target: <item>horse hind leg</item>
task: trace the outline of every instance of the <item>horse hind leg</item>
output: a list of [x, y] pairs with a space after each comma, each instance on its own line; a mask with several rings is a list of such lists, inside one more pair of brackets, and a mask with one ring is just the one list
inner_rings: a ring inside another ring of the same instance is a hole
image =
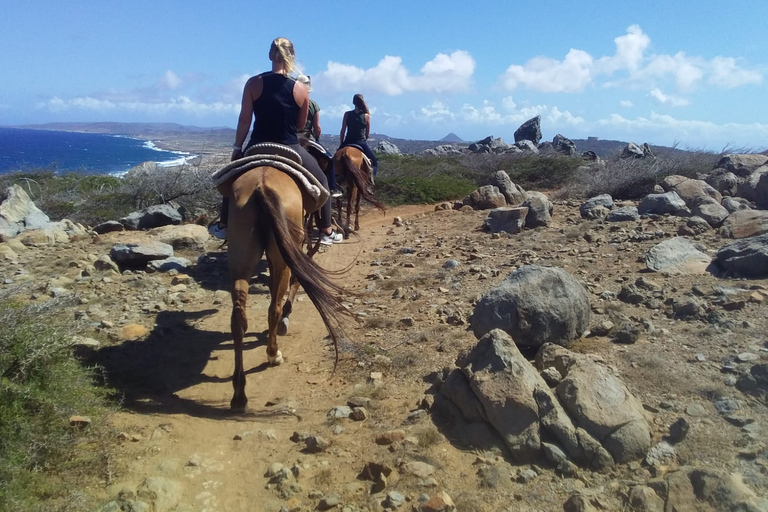
[[268, 256], [270, 271], [270, 283], [271, 301], [268, 313], [268, 339], [267, 354], [270, 365], [281, 365], [284, 361], [282, 354], [278, 349], [277, 337], [280, 322], [283, 316], [283, 300], [289, 287], [291, 275], [290, 271], [278, 250], [274, 242], [268, 251]]
[[277, 329], [277, 335], [282, 336], [287, 334], [290, 323], [290, 315], [292, 311], [292, 307], [300, 285], [293, 275], [290, 280], [290, 285], [288, 294], [288, 298], [282, 309], [282, 314]]

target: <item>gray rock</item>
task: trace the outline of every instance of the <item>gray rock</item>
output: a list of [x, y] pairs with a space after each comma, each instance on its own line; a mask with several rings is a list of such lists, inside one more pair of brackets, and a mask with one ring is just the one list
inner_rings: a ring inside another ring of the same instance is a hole
[[550, 225], [551, 220], [551, 216], [554, 207], [545, 194], [536, 191], [526, 192], [526, 199], [521, 206], [528, 208], [528, 213], [526, 217], [526, 228], [533, 228]]
[[740, 176], [745, 176], [755, 170], [768, 163], [768, 156], [760, 154], [726, 154], [718, 162], [716, 167], [726, 169]]
[[662, 188], [667, 192], [672, 191], [676, 192], [685, 202], [689, 207], [693, 206], [693, 201], [706, 197], [713, 198], [718, 205], [722, 199], [721, 194], [706, 182], [702, 180], [692, 179], [684, 176], [676, 175], [671, 175], [664, 178], [661, 183]]
[[685, 203], [676, 192], [672, 191], [661, 194], [649, 194], [642, 199], [638, 206], [638, 211], [640, 215], [654, 214], [661, 215], [665, 214], [680, 215], [688, 215], [690, 212]]
[[716, 169], [706, 177], [705, 181], [722, 195], [725, 196], [732, 196], [736, 195], [741, 179], [733, 173], [725, 169]]
[[612, 197], [608, 194], [603, 194], [590, 198], [581, 205], [579, 209], [582, 218], [588, 218], [588, 211], [592, 209], [597, 206], [601, 206], [605, 207], [610, 210], [614, 208], [614, 202]]
[[171, 510], [178, 505], [182, 495], [182, 485], [175, 481], [162, 477], [149, 477], [141, 484], [137, 490], [137, 497], [150, 504], [155, 512], [166, 512]]
[[527, 207], [502, 207], [491, 210], [484, 222], [485, 228], [491, 232], [495, 233], [503, 231], [512, 234], [520, 232], [524, 229], [526, 222], [526, 218], [529, 211]]
[[569, 139], [558, 133], [553, 139], [552, 143], [554, 150], [560, 153], [567, 155], [577, 155], [577, 149], [575, 143]]
[[729, 214], [723, 222], [719, 232], [721, 236], [732, 238], [741, 239], [768, 233], [768, 211], [763, 210], [741, 209]]
[[514, 133], [514, 139], [516, 143], [523, 140], [531, 141], [534, 145], [538, 145], [542, 137], [540, 126], [540, 116], [537, 116], [524, 122]]
[[638, 208], [634, 206], [625, 206], [613, 210], [607, 215], [605, 220], [609, 222], [621, 222], [636, 221], [640, 219]]
[[130, 230], [149, 229], [172, 224], [180, 224], [183, 219], [181, 214], [176, 207], [166, 204], [161, 205], [155, 205], [140, 211], [134, 212], [123, 218], [119, 219], [120, 223]]
[[136, 267], [143, 267], [149, 262], [153, 260], [165, 259], [173, 256], [173, 249], [170, 245], [158, 242], [150, 242], [139, 244], [115, 244], [110, 252], [111, 259], [121, 266]]
[[192, 262], [186, 258], [178, 257], [171, 257], [160, 260], [160, 259], [149, 261], [147, 264], [147, 271], [167, 272], [171, 270], [176, 270], [181, 272], [185, 272], [192, 266]]
[[497, 187], [490, 185], [485, 185], [471, 193], [468, 197], [464, 199], [464, 204], [467, 204], [478, 210], [483, 210], [496, 208], [506, 206], [506, 200], [504, 196]]
[[630, 490], [629, 499], [629, 504], [633, 511], [638, 512], [665, 512], [665, 502], [651, 487], [643, 485], [636, 485]]
[[736, 195], [750, 201], [756, 201], [758, 195], [757, 190], [759, 184], [762, 178], [768, 171], [768, 165], [765, 165], [757, 169], [746, 175], [744, 179], [738, 186]]
[[393, 143], [387, 140], [382, 140], [375, 146], [374, 151], [380, 153], [391, 155], [399, 155], [402, 153], [397, 146]]
[[530, 140], [524, 139], [519, 141], [515, 142], [515, 147], [516, 147], [523, 151], [527, 151], [531, 153], [538, 154], [539, 150], [535, 143]]
[[210, 236], [207, 229], [203, 226], [192, 224], [186, 224], [184, 225], [172, 225], [164, 226], [152, 229], [148, 233], [154, 240], [171, 245], [176, 250], [186, 250], [205, 251], [205, 243], [209, 240]]
[[541, 348], [536, 357], [537, 367], [556, 366], [565, 376], [556, 389], [557, 397], [576, 425], [601, 442], [616, 462], [622, 463], [643, 458], [650, 445], [650, 430], [644, 416], [642, 405], [629, 391], [625, 385], [605, 368], [587, 357], [576, 354], [552, 344], [548, 344]]
[[513, 206], [519, 205], [523, 203], [525, 199], [525, 191], [519, 186], [513, 183], [506, 171], [500, 170], [492, 175], [490, 185], [497, 187], [504, 196], [507, 204]]
[[590, 306], [588, 293], [580, 283], [563, 269], [543, 267], [535, 265], [526, 265], [511, 274], [503, 281], [484, 295], [477, 304], [470, 321], [475, 336], [480, 337], [491, 330], [499, 328], [510, 334], [519, 345], [537, 347], [549, 342], [567, 346], [582, 335], [589, 325], [590, 313]]
[[34, 203], [20, 185], [14, 184], [4, 190], [0, 195], [0, 240], [14, 237], [19, 233], [25, 230], [38, 229], [43, 228], [51, 221]]
[[757, 278], [763, 278], [768, 277], [768, 233], [760, 235], [746, 238], [733, 242], [722, 247], [718, 251], [714, 261], [717, 266], [722, 270], [746, 277]]
[[621, 154], [621, 158], [639, 158], [654, 157], [653, 153], [649, 145], [645, 143], [641, 146], [633, 142], [631, 142], [626, 145]]
[[714, 198], [707, 196], [700, 196], [693, 199], [688, 203], [692, 214], [702, 218], [707, 221], [710, 226], [715, 227], [720, 226], [725, 219], [729, 216], [729, 212], [721, 205], [719, 201]]
[[125, 231], [125, 226], [121, 223], [117, 221], [109, 220], [111, 221], [106, 221], [99, 224], [92, 229], [98, 234], [103, 234], [111, 232], [121, 231]]
[[711, 261], [709, 256], [699, 251], [691, 242], [684, 238], [680, 237], [676, 237], [665, 241], [653, 247], [648, 253], [645, 258], [646, 267], [651, 270], [674, 275], [685, 275], [705, 272]]
[[740, 210], [748, 210], [752, 209], [750, 202], [743, 198], [737, 197], [724, 197], [721, 203], [730, 213], [733, 213]]

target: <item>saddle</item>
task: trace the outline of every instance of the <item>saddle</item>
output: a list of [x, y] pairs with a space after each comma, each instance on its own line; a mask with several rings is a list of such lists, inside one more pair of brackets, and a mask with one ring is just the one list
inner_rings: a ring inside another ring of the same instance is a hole
[[261, 143], [248, 147], [244, 157], [232, 162], [215, 172], [211, 177], [214, 184], [222, 195], [228, 195], [233, 180], [248, 171], [263, 166], [273, 167], [284, 172], [293, 178], [302, 193], [304, 208], [307, 213], [315, 212], [326, 202], [330, 194], [328, 190], [302, 165], [302, 160], [299, 154], [290, 147], [273, 143]]
[[353, 144], [347, 144], [342, 147], [352, 147], [359, 150], [362, 155], [363, 164], [368, 172], [372, 172], [373, 167], [371, 161], [361, 146]]

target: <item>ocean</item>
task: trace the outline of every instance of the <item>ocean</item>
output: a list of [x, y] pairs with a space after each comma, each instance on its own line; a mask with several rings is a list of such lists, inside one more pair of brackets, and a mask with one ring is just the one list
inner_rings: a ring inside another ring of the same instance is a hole
[[39, 169], [52, 169], [58, 171], [69, 171], [93, 174], [105, 174], [122, 175], [136, 165], [152, 160], [162, 166], [179, 165], [194, 154], [162, 150], [154, 146], [151, 141], [113, 135], [57, 131], [8, 128], [0, 127], [0, 174], [18, 171], [27, 171]]

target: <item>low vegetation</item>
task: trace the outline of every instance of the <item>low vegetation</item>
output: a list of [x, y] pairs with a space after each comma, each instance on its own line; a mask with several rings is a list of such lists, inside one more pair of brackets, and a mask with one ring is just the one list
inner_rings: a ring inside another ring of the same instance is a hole
[[[76, 491], [95, 481], [109, 479], [108, 430], [105, 419], [111, 410], [107, 400], [107, 391], [102, 387], [94, 385], [95, 369], [83, 367], [74, 355], [72, 341], [78, 327], [60, 316], [64, 304], [54, 299], [39, 304], [21, 305], [6, 296], [0, 298], [0, 390], [0, 510], [48, 510], [55, 503], [55, 510], [82, 510], [84, 497]], [[70, 420], [74, 415], [91, 419], [71, 424]]]

